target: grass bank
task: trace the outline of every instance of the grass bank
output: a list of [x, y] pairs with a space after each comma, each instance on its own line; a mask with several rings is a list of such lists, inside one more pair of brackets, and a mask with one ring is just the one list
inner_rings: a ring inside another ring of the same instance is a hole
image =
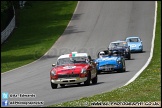
[[32, 62], [38, 59], [49, 50], [54, 43], [64, 31], [72, 16], [74, 11], [77, 4], [77, 1], [27, 1], [25, 7], [22, 9], [17, 9], [16, 12], [16, 25], [17, 27], [11, 35], [3, 45], [1, 45], [1, 73], [10, 70], [24, 65]]
[[153, 56], [152, 60], [149, 65], [143, 72], [135, 81], [128, 85], [124, 87], [119, 88], [110, 92], [100, 94], [92, 96], [93, 97], [84, 97], [78, 100], [66, 102], [49, 106], [50, 107], [73, 107], [80, 106], [78, 107], [89, 106], [93, 106], [93, 105], [97, 106], [102, 105], [105, 101], [105, 105], [109, 103], [107, 102], [117, 102], [116, 104], [117, 106], [118, 102], [142, 102], [135, 105], [140, 104], [138, 105], [144, 104], [148, 104], [146, 105], [152, 104], [155, 102], [161, 102], [161, 58], [160, 60], [161, 56], [161, 1], [158, 1], [158, 10], [157, 17], [156, 30], [156, 34], [154, 44], [154, 49]]

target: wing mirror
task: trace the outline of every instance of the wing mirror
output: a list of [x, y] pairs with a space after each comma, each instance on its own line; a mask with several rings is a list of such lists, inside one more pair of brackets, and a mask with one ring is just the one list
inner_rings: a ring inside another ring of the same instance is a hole
[[91, 59], [90, 63], [96, 62], [95, 61], [95, 59]]
[[55, 67], [56, 65], [57, 64], [52, 64], [52, 67]]
[[142, 41], [141, 42], [142, 44]]

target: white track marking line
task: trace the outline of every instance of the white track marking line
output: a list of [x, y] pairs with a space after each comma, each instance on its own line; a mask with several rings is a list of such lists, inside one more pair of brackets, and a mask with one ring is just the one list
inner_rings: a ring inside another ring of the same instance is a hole
[[151, 49], [150, 56], [145, 65], [133, 76], [133, 78], [128, 81], [124, 86], [128, 85], [129, 84], [135, 80], [143, 71], [148, 65], [149, 64], [151, 60], [153, 55], [154, 43], [155, 38], [156, 26], [157, 10], [157, 1], [155, 1], [155, 10], [154, 23], [153, 33], [152, 44]]

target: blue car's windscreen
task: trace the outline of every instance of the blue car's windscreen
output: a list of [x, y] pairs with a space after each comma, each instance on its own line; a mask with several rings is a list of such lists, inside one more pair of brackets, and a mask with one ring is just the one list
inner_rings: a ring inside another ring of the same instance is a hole
[[130, 42], [139, 42], [139, 39], [137, 38], [131, 38], [127, 40]]

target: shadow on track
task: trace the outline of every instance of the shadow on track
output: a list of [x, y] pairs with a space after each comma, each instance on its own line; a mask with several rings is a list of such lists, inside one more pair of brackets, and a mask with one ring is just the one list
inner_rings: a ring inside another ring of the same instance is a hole
[[[80, 84], [68, 84], [63, 87], [59, 86], [57, 89], [69, 88], [76, 87], [89, 87], [87, 86], [86, 86], [82, 83]], [[88, 86], [92, 86], [97, 85], [104, 83], [105, 82], [99, 82], [96, 84], [92, 84], [92, 83]]]
[[108, 72], [102, 72], [99, 74], [97, 75], [102, 75], [109, 74], [113, 74], [124, 73], [129, 72], [131, 71], [119, 72], [115, 71], [112, 71]]
[[131, 52], [131, 54], [139, 54], [146, 53], [146, 51], [141, 51], [143, 52]]

